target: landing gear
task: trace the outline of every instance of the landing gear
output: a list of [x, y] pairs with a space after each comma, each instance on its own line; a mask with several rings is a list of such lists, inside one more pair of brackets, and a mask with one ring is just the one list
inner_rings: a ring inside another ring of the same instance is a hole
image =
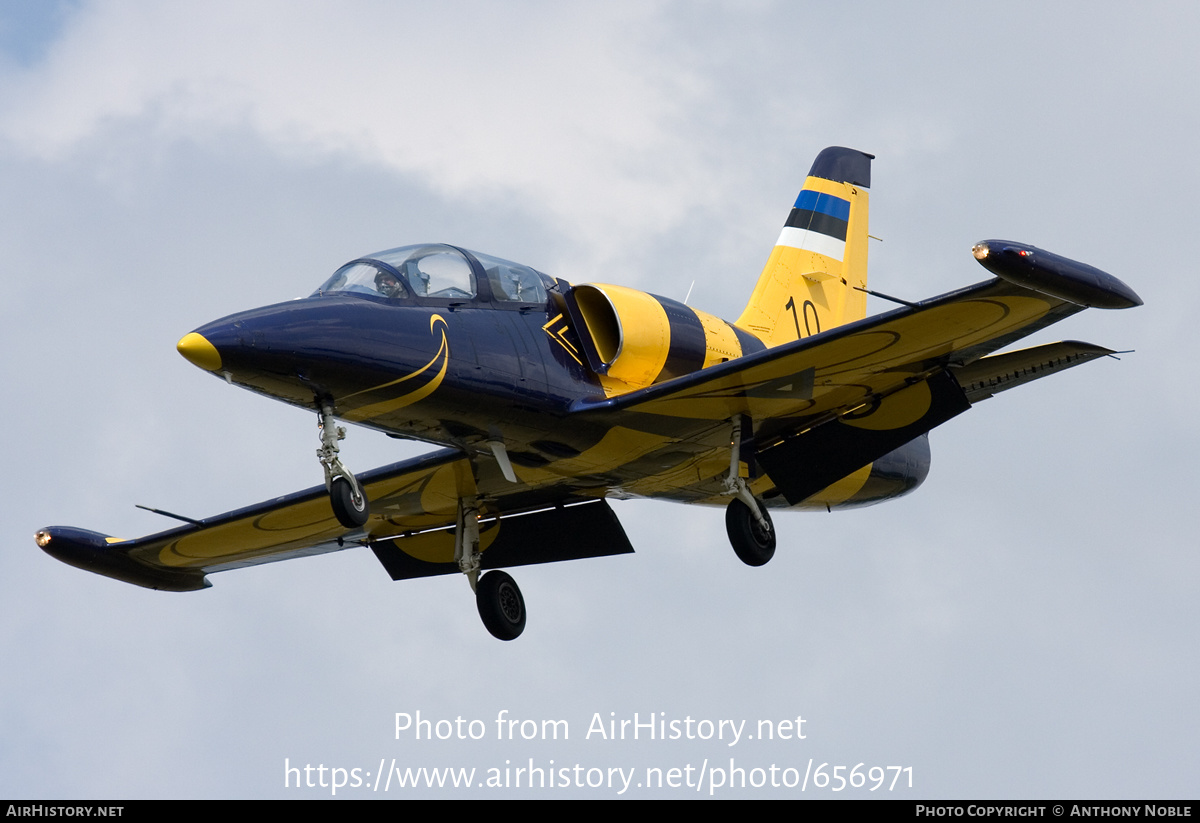
[[727, 507], [726, 516], [726, 526], [729, 539], [736, 554], [745, 564], [756, 567], [764, 565], [772, 559], [776, 548], [776, 535], [768, 513], [764, 509], [761, 513], [761, 520], [765, 521], [765, 527], [760, 520], [740, 498], [734, 498]]
[[369, 514], [369, 507], [365, 495], [359, 493], [356, 498], [354, 489], [344, 477], [339, 476], [332, 480], [330, 491], [330, 499], [335, 516], [341, 525], [347, 528], [357, 528], [363, 526], [367, 521]]
[[526, 612], [523, 598], [517, 585], [511, 576], [504, 572], [493, 570], [481, 577], [476, 590], [476, 603], [479, 614], [487, 630], [495, 637], [504, 641], [513, 640], [524, 631], [526, 620]]
[[365, 524], [369, 516], [369, 504], [364, 491], [355, 476], [340, 462], [338, 442], [345, 438], [345, 428], [335, 425], [332, 403], [323, 403], [319, 409], [321, 446], [316, 452], [324, 470], [326, 487], [329, 492], [333, 513], [340, 524], [348, 529], [357, 529]]
[[746, 482], [740, 475], [740, 457], [742, 433], [742, 415], [732, 417], [731, 444], [731, 456], [729, 474], [724, 482], [726, 493], [735, 496], [726, 509], [727, 534], [737, 556], [746, 564], [755, 567], [764, 565], [772, 559], [776, 546], [776, 534], [765, 505], [752, 494]]
[[480, 577], [481, 562], [479, 528], [479, 510], [476, 497], [459, 498], [455, 534], [455, 560], [475, 593], [477, 609], [486, 628], [495, 637], [504, 641], [514, 640], [523, 632], [526, 622], [526, 610], [521, 591], [511, 576], [495, 569]]

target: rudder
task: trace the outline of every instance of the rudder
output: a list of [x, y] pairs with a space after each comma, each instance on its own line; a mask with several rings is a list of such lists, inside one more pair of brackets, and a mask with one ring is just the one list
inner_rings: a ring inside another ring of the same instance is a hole
[[842, 147], [825, 148], [817, 157], [745, 309], [734, 325], [753, 333], [770, 348], [865, 317], [867, 273], [868, 192], [870, 185], [870, 166], [873, 155]]

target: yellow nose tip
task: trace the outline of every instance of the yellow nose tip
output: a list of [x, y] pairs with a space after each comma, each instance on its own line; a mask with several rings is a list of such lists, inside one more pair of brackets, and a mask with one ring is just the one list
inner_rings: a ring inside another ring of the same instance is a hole
[[221, 367], [221, 357], [216, 348], [204, 337], [197, 333], [193, 332], [184, 336], [177, 344], [177, 349], [182, 356], [194, 365], [209, 371], [218, 371]]

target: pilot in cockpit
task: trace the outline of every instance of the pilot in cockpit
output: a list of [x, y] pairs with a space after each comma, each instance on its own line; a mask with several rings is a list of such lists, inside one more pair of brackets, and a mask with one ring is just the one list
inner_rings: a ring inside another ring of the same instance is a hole
[[377, 291], [388, 298], [401, 297], [404, 293], [404, 289], [397, 277], [390, 272], [384, 271], [380, 271], [375, 278], [375, 283]]

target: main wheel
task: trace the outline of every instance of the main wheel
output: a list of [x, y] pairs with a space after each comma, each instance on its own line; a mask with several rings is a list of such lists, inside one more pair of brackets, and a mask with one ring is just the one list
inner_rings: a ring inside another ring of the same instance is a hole
[[367, 522], [369, 511], [369, 505], [364, 493], [356, 503], [352, 485], [343, 477], [334, 477], [331, 485], [330, 494], [331, 505], [336, 518], [342, 526], [351, 529], [359, 528]]
[[505, 572], [494, 570], [482, 576], [478, 581], [476, 593], [477, 607], [481, 618], [485, 626], [494, 637], [506, 641], [515, 639], [524, 631], [526, 620], [526, 612], [523, 597], [513, 578]]
[[773, 557], [776, 546], [776, 536], [769, 514], [763, 508], [763, 515], [768, 527], [764, 529], [749, 507], [741, 499], [735, 498], [730, 502], [726, 512], [726, 522], [728, 537], [737, 556], [746, 564], [755, 567], [765, 565]]

